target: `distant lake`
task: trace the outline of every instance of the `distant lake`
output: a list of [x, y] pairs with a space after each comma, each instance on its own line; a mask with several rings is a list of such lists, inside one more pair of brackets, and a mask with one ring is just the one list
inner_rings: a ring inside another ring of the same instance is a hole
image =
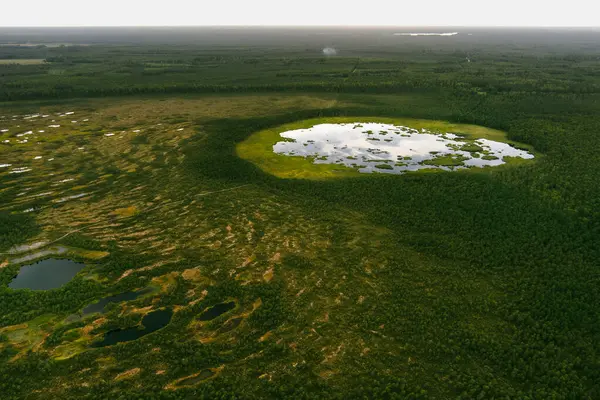
[[48, 290], [58, 288], [72, 280], [80, 270], [84, 268], [85, 264], [65, 259], [47, 259], [37, 263], [28, 265], [21, 267], [18, 274], [9, 285], [10, 288], [15, 289]]

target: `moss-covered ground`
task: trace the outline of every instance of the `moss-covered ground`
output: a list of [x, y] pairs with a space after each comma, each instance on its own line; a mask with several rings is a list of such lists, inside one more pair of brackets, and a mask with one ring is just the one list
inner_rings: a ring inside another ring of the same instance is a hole
[[[307, 94], [259, 94], [77, 100], [49, 103], [18, 103], [2, 105], [0, 161], [12, 166], [0, 169], [0, 214], [5, 222], [0, 251], [0, 373], [0, 392], [7, 398], [329, 398], [591, 398], [598, 396], [598, 234], [597, 135], [590, 134], [598, 116], [584, 106], [548, 125], [548, 110], [562, 108], [564, 98], [542, 97], [547, 107], [516, 116], [526, 102], [489, 95], [478, 105], [482, 118], [464, 116], [473, 108], [470, 101], [430, 94], [376, 95]], [[289, 156], [284, 162], [263, 152], [282, 129], [301, 128], [319, 121], [357, 121], [357, 115], [416, 127], [457, 131], [489, 139], [524, 143], [545, 154], [536, 162], [475, 172], [356, 176], [352, 170], [333, 171], [333, 166], [319, 165], [307, 173], [303, 161]], [[6, 287], [21, 264], [12, 259], [57, 246], [71, 249], [67, 255], [91, 264], [63, 288], [45, 292], [15, 291]], [[110, 330], [138, 326], [148, 312], [167, 307], [175, 312], [169, 325], [138, 340], [102, 348], [90, 346]], [[106, 296], [151, 287], [154, 291], [133, 301], [110, 305], [105, 314], [81, 317], [82, 308]], [[237, 308], [208, 322], [197, 318], [211, 305], [234, 300]], [[15, 246], [36, 244], [35, 249], [14, 252]], [[15, 168], [31, 169], [22, 173], [8, 173]], [[30, 114], [52, 115], [27, 119]]]

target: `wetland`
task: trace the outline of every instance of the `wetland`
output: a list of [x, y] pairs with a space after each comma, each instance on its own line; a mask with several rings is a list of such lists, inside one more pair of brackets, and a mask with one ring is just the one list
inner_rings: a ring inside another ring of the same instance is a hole
[[256, 164], [265, 171], [280, 177], [290, 177], [314, 179], [355, 176], [367, 173], [399, 174], [422, 171], [452, 171], [487, 168], [533, 160], [535, 156], [531, 146], [507, 140], [505, 132], [475, 125], [455, 124], [444, 121], [410, 119], [334, 117], [300, 121], [255, 133], [236, 147], [239, 156]]
[[141, 296], [151, 293], [152, 289], [148, 288], [140, 290], [137, 291], [127, 292], [103, 298], [97, 302], [89, 305], [83, 308], [82, 312], [83, 316], [95, 313], [101, 313], [105, 312], [106, 308], [111, 304], [129, 301], [132, 301], [136, 299]]
[[[523, 159], [531, 159], [535, 157], [526, 151], [517, 149], [508, 144], [482, 138], [476, 139], [469, 139], [452, 132], [434, 133], [422, 128], [420, 131], [412, 128], [387, 124], [354, 122], [343, 124], [319, 124], [307, 129], [282, 132], [280, 136], [288, 141], [277, 142], [273, 147], [274, 153], [290, 156], [296, 156], [313, 159], [314, 163], [337, 164], [355, 168], [362, 173], [383, 172], [395, 174], [429, 168], [437, 168], [447, 170], [454, 170], [471, 167], [485, 167], [505, 164], [505, 157], [517, 157]], [[381, 164], [385, 164], [388, 168], [381, 168]]]
[[[0, 63], [0, 376], [2, 400], [142, 398], [315, 399], [600, 399], [599, 341], [600, 177], [600, 86], [597, 33], [577, 30], [460, 29], [459, 35], [414, 37], [393, 33], [420, 33], [409, 28], [363, 29], [122, 29], [29, 31], [14, 43], [87, 43], [65, 47], [0, 46], [0, 60], [47, 60], [42, 63]], [[54, 289], [15, 289], [15, 277], [49, 256], [59, 263], [85, 261], [86, 268], [75, 266]], [[422, 28], [422, 33], [446, 32], [438, 28]], [[336, 55], [322, 53], [326, 46], [336, 50]]]
[[133, 327], [122, 329], [114, 330], [107, 332], [102, 340], [93, 344], [94, 347], [102, 347], [111, 346], [120, 343], [136, 340], [165, 327], [170, 321], [173, 313], [170, 309], [153, 311], [144, 316], [141, 322], [143, 328], [137, 327]]

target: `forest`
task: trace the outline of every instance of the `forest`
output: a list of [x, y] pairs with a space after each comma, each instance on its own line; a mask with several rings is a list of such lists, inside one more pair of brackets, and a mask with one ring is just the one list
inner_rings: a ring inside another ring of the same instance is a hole
[[[85, 42], [59, 46], [7, 44], [0, 46], [0, 101], [9, 100], [150, 94], [268, 92], [296, 91], [367, 93], [428, 92], [462, 95], [476, 95], [516, 93], [594, 94], [600, 90], [593, 33], [586, 36], [578, 32], [550, 32], [542, 39], [539, 32], [518, 31], [498, 32], [475, 31], [471, 36], [456, 37], [448, 46], [443, 39], [426, 38], [422, 42], [389, 34], [379, 37], [382, 32], [366, 30], [352, 33], [364, 36], [356, 39], [336, 31], [323, 33], [327, 42], [316, 32], [288, 34], [289, 39], [276, 41], [268, 31], [239, 32], [236, 42], [219, 32], [198, 32], [204, 43], [194, 44], [192, 32], [166, 33], [153, 38], [156, 42], [135, 43], [141, 38], [125, 33], [121, 43], [100, 43], [90, 46], [80, 31], [74, 36]], [[340, 44], [339, 55], [325, 58], [321, 51], [324, 43]], [[35, 64], [11, 64], [11, 60], [43, 60]], [[167, 40], [175, 41], [169, 45], [160, 45]]]
[[[594, 399], [600, 397], [600, 44], [594, 31], [475, 30], [450, 37], [393, 37], [394, 30], [258, 31], [196, 31], [183, 28], [179, 31], [92, 31], [74, 37], [72, 31], [26, 31], [0, 37], [0, 166], [0, 199], [0, 398], [5, 399], [188, 399]], [[372, 174], [323, 180], [276, 177], [237, 155], [236, 148], [256, 132], [312, 118], [367, 117], [441, 120], [503, 130], [509, 139], [533, 147], [536, 162], [463, 172]], [[63, 257], [87, 266], [63, 287], [42, 292], [7, 287], [23, 266], [42, 259]], [[144, 317], [154, 310], [174, 311], [168, 325], [135, 340], [104, 347], [94, 347], [110, 331], [142, 326]], [[81, 310], [104, 297], [145, 289], [148, 293], [130, 301], [109, 304], [101, 314], [84, 315]], [[232, 301], [236, 307], [206, 322], [199, 318], [209, 307]], [[327, 45], [338, 49], [336, 57], [321, 54]]]

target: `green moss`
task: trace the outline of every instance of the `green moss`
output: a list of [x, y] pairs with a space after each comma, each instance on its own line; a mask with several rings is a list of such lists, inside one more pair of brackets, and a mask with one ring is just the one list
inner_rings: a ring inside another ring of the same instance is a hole
[[469, 158], [459, 155], [447, 155], [441, 156], [435, 158], [431, 160], [426, 160], [422, 163], [426, 165], [453, 167], [464, 165], [463, 161]]
[[520, 157], [503, 156], [502, 161], [504, 162], [508, 165], [520, 165], [525, 164], [531, 161]]
[[460, 150], [468, 152], [473, 152], [471, 153], [478, 152], [482, 152], [483, 150], [484, 149], [480, 146], [476, 144], [471, 142], [461, 146], [460, 149]]
[[499, 159], [498, 157], [490, 155], [485, 155], [481, 156], [481, 159], [486, 160], [495, 160]]
[[392, 166], [388, 164], [377, 164], [379, 165], [375, 165], [375, 168], [387, 170], [392, 170], [394, 169], [393, 166]]

